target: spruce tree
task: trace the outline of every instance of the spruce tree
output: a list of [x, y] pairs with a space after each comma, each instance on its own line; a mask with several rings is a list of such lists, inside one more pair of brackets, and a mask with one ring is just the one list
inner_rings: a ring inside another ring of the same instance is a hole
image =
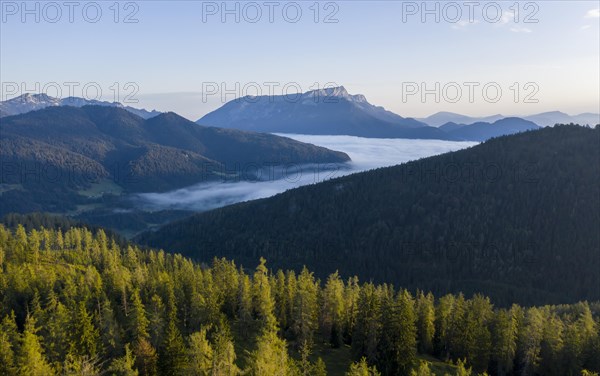
[[25, 376], [44, 376], [53, 375], [54, 371], [46, 359], [43, 350], [40, 339], [37, 335], [38, 328], [36, 328], [35, 319], [31, 316], [28, 315], [26, 318], [16, 363], [18, 374]]

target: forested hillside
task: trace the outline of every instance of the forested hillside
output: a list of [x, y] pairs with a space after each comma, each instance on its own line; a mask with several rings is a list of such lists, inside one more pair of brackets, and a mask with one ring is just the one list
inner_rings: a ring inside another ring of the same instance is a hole
[[210, 267], [161, 251], [141, 250], [134, 246], [119, 246], [103, 232], [74, 227], [65, 232], [40, 228], [27, 231], [20, 224], [13, 232], [0, 227], [0, 375], [257, 375], [348, 375], [352, 376], [457, 374], [462, 376], [486, 372], [495, 375], [578, 375], [600, 370], [600, 304], [584, 302], [560, 306], [495, 308], [488, 298], [481, 295], [466, 298], [462, 294], [437, 297], [420, 291], [415, 294], [387, 284], [362, 283], [355, 277], [343, 280], [337, 272], [320, 282], [306, 267], [299, 273], [281, 270], [270, 271], [263, 259], [254, 270], [245, 270], [224, 259], [215, 259]]
[[[2, 202], [0, 213], [44, 211], [65, 213], [76, 209], [78, 205], [102, 204], [102, 196], [118, 195], [122, 192], [161, 192], [211, 180], [229, 178], [248, 179], [248, 165], [251, 171], [264, 166], [310, 163], [341, 163], [349, 161], [349, 157], [343, 153], [273, 135], [200, 126], [174, 113], [164, 113], [146, 120], [120, 108], [101, 106], [67, 107], [59, 106], [0, 119], [0, 155], [2, 159], [0, 187]], [[97, 188], [93, 196], [81, 194], [92, 186]]]
[[197, 260], [210, 261], [214, 256], [231, 258], [244, 265], [254, 265], [262, 255], [275, 267], [300, 269], [307, 264], [321, 278], [337, 270], [344, 276], [358, 275], [361, 279], [392, 283], [411, 289], [427, 289], [437, 294], [449, 292], [485, 293], [497, 304], [508, 306], [514, 302], [537, 304], [573, 302], [582, 299], [600, 300], [600, 128], [591, 129], [572, 125], [565, 125], [493, 139], [478, 146], [393, 167], [374, 170], [288, 191], [271, 198], [243, 203], [196, 215], [139, 237], [142, 243], [182, 253]]

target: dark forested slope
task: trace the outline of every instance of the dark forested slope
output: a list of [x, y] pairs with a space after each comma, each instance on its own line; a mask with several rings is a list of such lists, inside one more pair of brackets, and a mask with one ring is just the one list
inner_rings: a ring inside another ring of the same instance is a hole
[[338, 269], [342, 275], [358, 274], [361, 278], [390, 282], [411, 288], [429, 289], [438, 293], [447, 291], [484, 292], [500, 304], [560, 302], [600, 298], [600, 195], [599, 178], [600, 130], [572, 126], [561, 126], [497, 138], [468, 149], [388, 168], [347, 176], [316, 185], [303, 187], [266, 199], [243, 203], [197, 215], [139, 237], [142, 243], [180, 252], [201, 260], [208, 260], [214, 256], [225, 256], [247, 265], [254, 265], [260, 256], [268, 257], [273, 266], [299, 268], [306, 263], [321, 276]]

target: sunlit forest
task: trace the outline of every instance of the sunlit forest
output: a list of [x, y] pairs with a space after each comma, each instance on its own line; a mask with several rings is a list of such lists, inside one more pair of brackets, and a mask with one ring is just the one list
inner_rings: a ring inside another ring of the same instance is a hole
[[600, 369], [600, 303], [581, 302], [573, 305], [498, 308], [485, 296], [448, 295], [437, 297], [425, 291], [411, 291], [385, 284], [377, 285], [335, 273], [321, 282], [306, 268], [299, 272], [270, 269], [262, 257], [254, 268], [243, 268], [226, 259], [215, 259], [210, 266], [161, 251], [147, 250], [116, 240], [103, 231], [74, 227], [64, 231], [41, 228], [28, 230], [19, 225], [12, 229], [0, 227], [0, 375], [371, 375], [567, 375], [595, 375]]

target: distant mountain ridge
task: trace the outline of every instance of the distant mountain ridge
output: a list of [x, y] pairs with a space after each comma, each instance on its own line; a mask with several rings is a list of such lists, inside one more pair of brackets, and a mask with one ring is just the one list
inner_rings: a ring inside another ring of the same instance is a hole
[[347, 135], [371, 138], [397, 138], [452, 139], [452, 137], [437, 129], [411, 118], [406, 118], [369, 103], [363, 95], [351, 95], [341, 86], [285, 96], [272, 96], [244, 97], [229, 102], [198, 120], [198, 124], [263, 132], [326, 135]]
[[570, 123], [595, 125], [594, 120], [600, 117], [598, 114], [583, 114], [572, 117], [559, 111], [522, 117], [508, 117], [500, 114], [484, 117], [472, 117], [450, 112], [440, 112], [423, 119], [405, 118], [381, 107], [370, 104], [364, 95], [352, 95], [342, 86], [285, 96], [249, 96], [233, 100], [198, 120], [199, 124], [272, 133], [291, 133], [317, 135], [348, 135], [371, 138], [439, 139], [444, 140], [482, 141], [495, 137], [512, 134], [558, 123]]
[[57, 98], [49, 96], [45, 94], [30, 94], [28, 93], [8, 100], [0, 102], [0, 117], [16, 115], [55, 106], [66, 106], [81, 107], [91, 105], [114, 107], [124, 109], [132, 113], [145, 119], [157, 116], [162, 113], [154, 110], [149, 111], [124, 105], [118, 102], [113, 102], [93, 100], [77, 97]]
[[433, 127], [440, 127], [448, 123], [454, 123], [467, 125], [480, 122], [485, 122], [492, 123], [505, 118], [514, 118], [518, 117], [544, 127], [549, 126], [553, 126], [556, 124], [568, 124], [572, 123], [582, 125], [587, 125], [594, 126], [600, 123], [600, 114], [596, 113], [584, 113], [576, 115], [569, 115], [563, 112], [557, 111], [543, 113], [525, 116], [505, 116], [500, 114], [484, 117], [472, 117], [456, 113], [448, 112], [439, 112], [424, 118], [416, 119]]
[[466, 124], [471, 124], [477, 122], [494, 122], [505, 117], [500, 114], [493, 115], [485, 117], [472, 117], [456, 113], [442, 111], [429, 116], [425, 118], [416, 119], [433, 127], [440, 127], [445, 124], [449, 123]]
[[492, 123], [486, 122], [478, 122], [471, 124], [457, 124], [453, 122], [447, 123], [438, 128], [443, 130], [449, 134], [458, 138], [471, 141], [484, 141], [494, 137], [513, 134], [531, 130], [535, 130], [540, 128], [538, 125], [530, 121], [515, 117], [503, 118]]

